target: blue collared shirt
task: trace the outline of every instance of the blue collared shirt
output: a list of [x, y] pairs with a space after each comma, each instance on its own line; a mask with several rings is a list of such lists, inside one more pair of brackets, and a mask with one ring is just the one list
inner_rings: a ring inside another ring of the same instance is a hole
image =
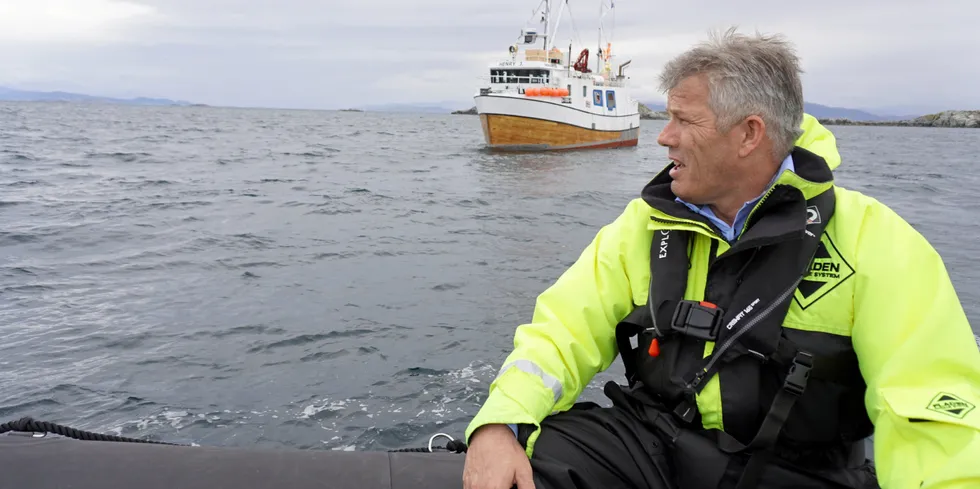
[[750, 212], [755, 205], [775, 182], [784, 171], [795, 171], [795, 166], [790, 154], [784, 159], [779, 169], [771, 180], [767, 189], [755, 198], [743, 204], [737, 213], [732, 227], [715, 215], [708, 205], [697, 205], [686, 202], [679, 198], [674, 200], [685, 205], [693, 211], [707, 218], [721, 230], [722, 234], [726, 241], [731, 242], [737, 238]]

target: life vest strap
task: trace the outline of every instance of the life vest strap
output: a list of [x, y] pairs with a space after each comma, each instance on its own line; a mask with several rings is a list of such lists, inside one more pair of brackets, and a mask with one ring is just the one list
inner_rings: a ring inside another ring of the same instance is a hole
[[728, 453], [737, 453], [753, 450], [735, 489], [755, 488], [763, 470], [774, 455], [774, 450], [780, 432], [793, 406], [805, 390], [813, 363], [813, 355], [799, 350], [795, 356], [782, 386], [776, 395], [764, 420], [752, 441], [745, 445], [723, 431], [718, 433], [719, 448]]

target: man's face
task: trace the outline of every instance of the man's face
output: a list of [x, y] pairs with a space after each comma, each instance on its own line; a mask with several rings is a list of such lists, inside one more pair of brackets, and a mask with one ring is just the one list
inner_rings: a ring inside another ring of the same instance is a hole
[[730, 134], [720, 134], [716, 127], [716, 116], [709, 107], [709, 89], [706, 76], [699, 75], [684, 79], [667, 94], [667, 110], [671, 117], [658, 138], [658, 143], [668, 148], [668, 156], [675, 166], [669, 171], [672, 178], [671, 189], [674, 194], [687, 202], [699, 205], [712, 204], [737, 186], [738, 178], [736, 167], [738, 148]]

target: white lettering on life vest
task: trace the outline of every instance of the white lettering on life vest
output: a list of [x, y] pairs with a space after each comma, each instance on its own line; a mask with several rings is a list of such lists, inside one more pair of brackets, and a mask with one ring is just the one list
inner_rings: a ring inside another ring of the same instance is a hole
[[667, 253], [668, 242], [670, 230], [665, 231], [660, 231], [661, 235], [663, 236], [660, 242], [660, 246], [659, 259], [662, 259], [666, 257]]
[[761, 301], [758, 298], [753, 301], [740, 312], [727, 324], [726, 329], [730, 330], [743, 318], [750, 312], [754, 309], [754, 307]]

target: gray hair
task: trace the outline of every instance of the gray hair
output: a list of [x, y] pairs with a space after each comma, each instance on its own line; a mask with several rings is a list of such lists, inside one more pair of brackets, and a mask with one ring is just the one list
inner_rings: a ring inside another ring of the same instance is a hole
[[718, 130], [725, 133], [749, 115], [758, 115], [765, 121], [776, 159], [781, 160], [791, 151], [800, 135], [804, 106], [799, 60], [790, 43], [778, 35], [766, 36], [757, 33], [752, 37], [736, 33], [734, 26], [723, 34], [711, 33], [709, 41], [701, 43], [667, 63], [660, 77], [660, 90], [666, 93], [687, 77], [702, 74], [707, 75], [709, 88], [709, 106], [718, 118]]

